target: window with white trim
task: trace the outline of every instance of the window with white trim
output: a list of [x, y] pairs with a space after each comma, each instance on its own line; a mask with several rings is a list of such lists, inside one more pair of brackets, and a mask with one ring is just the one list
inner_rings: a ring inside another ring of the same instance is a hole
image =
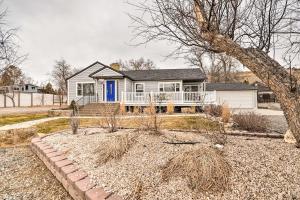
[[94, 83], [77, 83], [77, 96], [94, 96]]
[[166, 82], [162, 83], [159, 83], [159, 91], [162, 92], [179, 92], [180, 90], [180, 83], [171, 83]]
[[144, 84], [142, 83], [137, 83], [136, 82], [135, 87], [136, 96], [142, 96], [144, 92]]
[[198, 92], [199, 90], [199, 86], [197, 85], [184, 85], [183, 88], [184, 88], [184, 92]]

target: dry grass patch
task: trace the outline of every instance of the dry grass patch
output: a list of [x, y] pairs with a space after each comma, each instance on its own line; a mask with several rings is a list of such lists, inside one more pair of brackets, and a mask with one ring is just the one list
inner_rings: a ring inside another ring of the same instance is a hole
[[0, 146], [6, 146], [19, 144], [28, 143], [34, 135], [35, 136], [37, 132], [35, 128], [26, 128], [22, 129], [14, 129], [6, 131], [1, 131], [0, 134]]
[[27, 114], [15, 115], [11, 115], [1, 116], [0, 119], [0, 126], [4, 126], [5, 125], [18, 123], [23, 122], [34, 120], [46, 118], [49, 116], [47, 115], [49, 114], [45, 113], [37, 114]]
[[130, 136], [128, 135], [130, 134], [124, 134], [126, 135], [122, 135], [112, 136], [112, 139], [106, 141], [102, 144], [95, 150], [95, 154], [97, 154], [98, 158], [97, 162], [99, 165], [104, 164], [111, 160], [116, 159], [120, 159], [130, 148], [135, 142], [136, 141], [134, 137]]
[[231, 172], [231, 167], [229, 164], [220, 152], [210, 147], [201, 147], [199, 149], [181, 153], [170, 160], [162, 170], [162, 177], [164, 181], [169, 181], [170, 179], [179, 177], [187, 180], [189, 188], [197, 192], [223, 192], [228, 188], [229, 184], [229, 179]]

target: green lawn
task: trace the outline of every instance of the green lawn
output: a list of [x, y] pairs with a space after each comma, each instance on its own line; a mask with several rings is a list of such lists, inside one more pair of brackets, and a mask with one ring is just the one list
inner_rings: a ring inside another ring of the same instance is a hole
[[39, 119], [46, 118], [48, 117], [48, 114], [46, 113], [39, 113], [37, 114], [28, 114], [12, 115], [0, 116], [0, 126], [2, 126], [12, 124], [23, 122]]

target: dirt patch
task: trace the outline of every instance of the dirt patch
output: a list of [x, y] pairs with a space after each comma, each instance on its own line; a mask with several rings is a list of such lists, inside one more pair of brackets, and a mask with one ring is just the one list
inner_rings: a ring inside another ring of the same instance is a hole
[[23, 147], [7, 148], [0, 148], [0, 175], [1, 173], [0, 180], [1, 185], [0, 188], [0, 199], [15, 200], [50, 199], [65, 200], [71, 200], [71, 198], [68, 194], [56, 179], [51, 173], [44, 165], [31, 151], [27, 145]]
[[[162, 180], [162, 172], [165, 165], [173, 158], [185, 152], [193, 151], [203, 147], [208, 147], [213, 145], [209, 138], [202, 134], [165, 131], [163, 135], [157, 136], [151, 135], [146, 133], [140, 134], [133, 146], [120, 158], [108, 161], [100, 166], [97, 162], [98, 157], [95, 153], [95, 149], [104, 142], [109, 142], [114, 136], [127, 134], [131, 135], [136, 133], [132, 130], [120, 130], [114, 133], [107, 133], [107, 130], [101, 129], [89, 129], [88, 131], [84, 130], [80, 130], [78, 135], [73, 135], [67, 132], [63, 133], [59, 133], [43, 138], [48, 142], [60, 150], [67, 151], [69, 159], [74, 160], [81, 168], [85, 170], [96, 184], [108, 191], [112, 191], [125, 198], [131, 199], [137, 197], [148, 200], [153, 199], [181, 199], [185, 200], [196, 199], [278, 199], [300, 199], [300, 150], [291, 145], [285, 143], [281, 140], [276, 139], [254, 138], [228, 136], [223, 155], [231, 167], [232, 171], [229, 181], [229, 189], [222, 193], [212, 193], [212, 194], [196, 192], [190, 189], [188, 180], [181, 177], [173, 177], [167, 182]], [[166, 141], [196, 141], [199, 143], [192, 145], [174, 145], [163, 143]]]

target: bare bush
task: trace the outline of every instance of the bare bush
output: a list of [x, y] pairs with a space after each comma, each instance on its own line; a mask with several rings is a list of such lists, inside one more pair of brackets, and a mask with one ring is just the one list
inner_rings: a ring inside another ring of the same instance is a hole
[[249, 131], [264, 132], [266, 132], [269, 124], [269, 120], [265, 117], [261, 115], [259, 115], [253, 112], [248, 112], [246, 113], [241, 113], [233, 115], [233, 120], [236, 126], [241, 129]]
[[197, 192], [221, 192], [227, 189], [229, 184], [229, 179], [231, 172], [231, 167], [229, 164], [219, 151], [214, 149], [210, 147], [201, 147], [199, 149], [181, 153], [170, 160], [162, 170], [162, 177], [164, 181], [168, 181], [172, 178], [182, 177], [188, 181], [188, 186], [193, 190]]
[[110, 140], [107, 141], [102, 144], [95, 150], [95, 154], [99, 155], [98, 156], [97, 164], [104, 164], [113, 159], [120, 159], [129, 149], [135, 142], [135, 138], [133, 137], [131, 137], [127, 134], [123, 135], [121, 135], [115, 136]]
[[219, 123], [219, 130], [216, 132], [212, 132], [209, 136], [212, 143], [216, 145], [217, 144], [221, 145], [225, 145], [227, 142], [227, 136], [225, 130], [224, 125], [223, 123]]
[[72, 132], [72, 134], [76, 134], [78, 133], [78, 129], [80, 124], [80, 120], [77, 116], [73, 115], [70, 117], [70, 124]]
[[160, 129], [161, 129], [161, 125], [162, 121], [160, 120], [156, 111], [156, 107], [154, 103], [150, 103], [149, 110], [150, 111], [149, 114], [149, 120], [148, 127], [147, 127], [150, 132], [151, 133], [155, 135], [157, 135], [161, 134]]
[[217, 105], [212, 104], [205, 106], [204, 110], [206, 114], [208, 114], [212, 116], [219, 117], [223, 116], [222, 115], [222, 107], [221, 105]]
[[104, 120], [108, 128], [108, 130], [110, 133], [115, 132], [118, 130], [118, 118], [117, 120], [116, 115], [119, 113], [120, 109], [120, 105], [117, 106], [117, 107], [113, 109], [113, 112], [109, 106], [104, 106], [105, 112], [104, 110], [105, 115], [104, 116]]

